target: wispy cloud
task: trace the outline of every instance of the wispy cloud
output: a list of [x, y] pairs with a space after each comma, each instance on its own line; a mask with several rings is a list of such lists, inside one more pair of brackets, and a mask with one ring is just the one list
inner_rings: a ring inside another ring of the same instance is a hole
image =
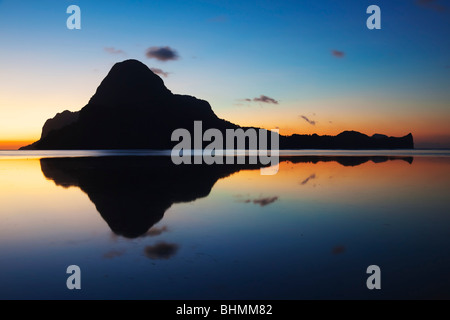
[[[269, 97], [265, 95], [260, 95], [259, 97], [251, 98], [237, 99], [237, 101], [242, 102], [249, 103], [256, 102], [268, 104], [279, 104], [279, 101], [273, 98]], [[238, 104], [241, 105], [243, 104]]]
[[303, 115], [300, 115], [299, 117], [307, 122], [311, 125], [315, 126], [316, 125], [316, 121], [312, 120], [311, 120], [307, 117]]
[[236, 101], [247, 102], [258, 102], [270, 104], [279, 104], [279, 100], [278, 102], [276, 99], [263, 95], [258, 96], [260, 97], [256, 97], [252, 99], [250, 98], [239, 99]]
[[163, 71], [162, 69], [156, 68], [150, 68], [150, 70], [156, 74], [160, 75], [164, 77], [168, 77], [170, 73], [168, 72]]
[[270, 97], [263, 95], [261, 95], [258, 97], [253, 98], [254, 103], [255, 102], [259, 102], [271, 104], [276, 104], [280, 103], [276, 100]]
[[[278, 196], [274, 196], [272, 197], [262, 197], [254, 199], [247, 199], [239, 200], [239, 202], [247, 203], [251, 203], [256, 204], [262, 206], [260, 207], [266, 206], [274, 202], [280, 199], [279, 198]], [[239, 197], [241, 197], [240, 195]]]
[[443, 12], [447, 10], [447, 7], [437, 2], [439, 1], [435, 0], [417, 0], [416, 3], [418, 5], [422, 7], [426, 8], [439, 12]]
[[268, 197], [264, 198], [256, 199], [253, 200], [253, 203], [256, 204], [260, 205], [261, 207], [266, 206], [272, 203], [273, 203], [279, 199], [278, 195], [273, 197]]
[[270, 104], [279, 104], [279, 101], [273, 98], [269, 97], [265, 95], [260, 95], [259, 97], [251, 98], [238, 99], [237, 101], [243, 102], [247, 102], [249, 103], [254, 102], [258, 102]]
[[116, 55], [124, 55], [126, 54], [123, 50], [117, 49], [113, 47], [104, 47], [104, 51], [111, 54]]
[[301, 185], [305, 185], [311, 180], [315, 179], [317, 177], [315, 176], [317, 175], [313, 174], [311, 175], [300, 183]]
[[156, 59], [160, 61], [167, 62], [165, 61], [175, 60], [179, 59], [179, 56], [176, 50], [173, 49], [168, 46], [164, 46], [166, 47], [151, 47], [146, 50], [146, 57], [150, 59]]
[[252, 101], [252, 99], [246, 98], [244, 99], [236, 99], [237, 103], [233, 104], [236, 106], [242, 106], [249, 107], [249, 103], [253, 102]]
[[332, 50], [331, 52], [333, 56], [339, 58], [343, 58], [345, 55], [346, 54], [342, 51], [336, 50]]

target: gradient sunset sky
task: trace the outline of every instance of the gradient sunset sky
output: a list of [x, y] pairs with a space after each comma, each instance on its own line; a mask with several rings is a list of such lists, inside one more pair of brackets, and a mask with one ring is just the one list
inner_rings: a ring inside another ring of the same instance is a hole
[[[271, 1], [220, 0], [214, 1], [91, 1], [42, 1], [0, 0], [0, 149], [15, 149], [38, 139], [45, 120], [64, 110], [78, 111], [86, 104], [114, 63], [128, 59], [138, 59], [148, 66], [166, 72], [162, 77], [167, 87], [174, 93], [187, 94], [209, 101], [218, 116], [238, 124], [280, 129], [280, 134], [337, 134], [345, 130], [355, 130], [371, 135], [378, 132], [399, 137], [413, 132], [417, 147], [450, 147], [450, 1], [440, 0], [366, 1]], [[81, 30], [68, 30], [66, 8], [73, 3], [81, 8]], [[366, 8], [373, 3], [381, 8], [381, 30], [368, 30]], [[149, 48], [166, 46], [174, 58], [163, 61], [162, 56], [148, 54]]]

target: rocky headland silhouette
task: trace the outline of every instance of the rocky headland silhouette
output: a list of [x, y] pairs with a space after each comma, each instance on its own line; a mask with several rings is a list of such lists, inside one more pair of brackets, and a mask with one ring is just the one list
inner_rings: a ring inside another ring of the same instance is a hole
[[[115, 64], [99, 86], [87, 105], [77, 112], [65, 111], [46, 121], [42, 130], [41, 138], [32, 144], [21, 148], [23, 150], [60, 150], [125, 149], [171, 149], [178, 143], [171, 141], [171, 134], [175, 129], [184, 128], [193, 133], [194, 121], [202, 121], [203, 129], [215, 128], [225, 133], [225, 129], [237, 129], [241, 126], [219, 118], [213, 111], [209, 103], [191, 96], [174, 94], [165, 86], [163, 80], [139, 60], [127, 60]], [[345, 131], [336, 136], [304, 135], [296, 134], [289, 136], [279, 135], [279, 149], [414, 149], [413, 137], [411, 133], [403, 137], [390, 137], [380, 134], [370, 136], [354, 131]]]

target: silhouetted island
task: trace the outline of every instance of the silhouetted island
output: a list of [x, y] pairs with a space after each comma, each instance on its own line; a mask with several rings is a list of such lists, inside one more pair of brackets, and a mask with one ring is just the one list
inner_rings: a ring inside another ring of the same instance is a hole
[[[72, 150], [95, 149], [172, 149], [178, 142], [171, 141], [172, 131], [182, 127], [193, 133], [194, 121], [198, 120], [202, 121], [203, 131], [213, 127], [225, 133], [225, 129], [236, 129], [240, 126], [217, 117], [208, 102], [191, 96], [174, 94], [166, 88], [161, 78], [155, 74], [144, 64], [136, 60], [127, 60], [114, 65], [86, 106], [77, 112], [65, 111], [46, 121], [39, 140], [28, 146], [19, 149], [24, 150]], [[414, 149], [412, 134], [397, 138], [378, 134], [370, 136], [354, 131], [345, 131], [336, 136], [302, 135], [280, 136], [280, 149]]]

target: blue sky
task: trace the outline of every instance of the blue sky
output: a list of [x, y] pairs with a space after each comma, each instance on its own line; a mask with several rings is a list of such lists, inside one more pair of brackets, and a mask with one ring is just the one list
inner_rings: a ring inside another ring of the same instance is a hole
[[[450, 119], [450, 2], [442, 0], [364, 1], [55, 1], [40, 1], [2, 0], [0, 6], [0, 140], [38, 138], [44, 120], [65, 109], [78, 110], [84, 106], [114, 62], [132, 58], [139, 60], [150, 66], [170, 73], [163, 81], [173, 92], [193, 95], [208, 101], [219, 116], [240, 124], [280, 128], [282, 133], [303, 133], [336, 134], [345, 129], [353, 129], [372, 134], [377, 131], [392, 135], [401, 135], [412, 132], [423, 146], [450, 146], [450, 131], [447, 124]], [[147, 58], [146, 49], [167, 46], [178, 52], [179, 59], [165, 62]], [[81, 30], [67, 30], [66, 25], [66, 8], [73, 3], [81, 8]], [[373, 3], [381, 8], [381, 30], [367, 30], [366, 25], [366, 8]], [[245, 101], [262, 95], [278, 100], [278, 104]], [[332, 55], [333, 50], [343, 52], [342, 58]], [[305, 122], [301, 116], [314, 120], [315, 125]], [[106, 52], [105, 48], [113, 48], [117, 53]]]

